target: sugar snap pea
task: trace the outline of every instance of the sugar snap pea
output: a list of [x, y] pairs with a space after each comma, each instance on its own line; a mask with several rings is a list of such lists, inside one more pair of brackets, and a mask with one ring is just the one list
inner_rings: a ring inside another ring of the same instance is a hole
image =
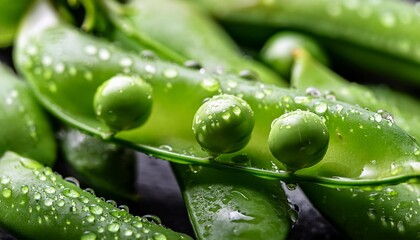
[[287, 200], [285, 195], [277, 181], [263, 179], [253, 176], [230, 171], [207, 168], [203, 168], [199, 166], [188, 166], [179, 164], [173, 167], [179, 180], [188, 211], [198, 239], [286, 239], [292, 223], [290, 215], [295, 219], [297, 213], [288, 206]]
[[136, 168], [136, 157], [134, 151], [114, 144], [105, 142], [95, 137], [90, 136], [70, 127], [63, 127], [59, 133], [60, 142], [64, 158], [75, 171], [75, 177], [88, 187], [94, 189], [97, 194], [102, 196], [114, 198], [122, 198], [132, 200], [136, 200], [138, 197], [134, 188]]
[[[42, 14], [51, 19], [38, 26], [35, 18], [28, 18], [18, 41], [15, 62], [22, 74], [28, 79], [40, 101], [52, 112], [65, 121], [93, 134], [129, 145], [152, 155], [176, 162], [187, 163], [194, 163], [217, 167], [229, 167], [269, 178], [290, 178], [342, 185], [367, 185], [402, 181], [419, 176], [418, 163], [418, 145], [412, 138], [391, 121], [384, 119], [372, 121], [377, 114], [358, 107], [318, 97], [306, 95], [301, 92], [255, 82], [250, 82], [228, 74], [208, 74], [159, 60], [144, 59], [117, 48], [108, 42], [85, 34], [67, 25], [60, 23], [54, 15]], [[220, 93], [238, 95], [248, 102], [254, 112], [255, 126], [249, 143], [243, 150], [230, 154], [222, 154], [215, 157], [202, 150], [196, 141], [191, 128], [194, 114], [204, 100]], [[283, 171], [284, 166], [270, 154], [267, 143], [271, 122], [283, 113], [299, 109], [308, 110], [324, 118], [330, 133], [330, 142], [325, 157], [315, 166], [297, 171], [292, 176]], [[100, 84], [111, 77], [127, 71], [148, 81], [153, 87], [153, 101], [152, 114], [142, 127], [129, 131], [113, 132], [110, 128], [96, 119], [92, 105], [94, 93]], [[250, 166], [240, 166], [234, 162], [239, 158], [246, 158]], [[52, 59], [52, 65], [45, 64], [45, 59]], [[166, 150], [163, 146], [169, 145], [173, 151]], [[62, 47], [71, 43], [73, 49]], [[390, 148], [384, 150], [381, 145], [386, 145]], [[376, 160], [377, 164], [372, 164], [372, 160]], [[188, 96], [188, 101], [181, 100]], [[45, 77], [44, 73], [52, 73]], [[78, 89], [84, 89], [82, 94]]]
[[321, 40], [331, 53], [341, 59], [347, 59], [346, 63], [351, 65], [360, 67], [387, 76], [392, 76], [397, 81], [410, 83], [419, 86], [419, 77], [420, 49], [418, 44], [420, 36], [417, 30], [420, 23], [420, 18], [417, 12], [418, 6], [407, 1], [391, 0], [354, 1], [340, 0], [307, 1], [303, 0], [290, 2], [285, 0], [265, 1], [255, 1], [245, 4], [241, 1], [202, 0], [201, 3], [220, 18], [235, 25], [240, 24], [246, 25], [247, 33], [252, 32], [252, 26], [265, 27], [275, 30], [282, 29], [291, 29], [307, 33]]
[[[166, 56], [169, 60], [175, 61], [181, 64], [185, 63], [188, 64], [191, 59], [199, 62], [206, 70], [211, 72], [226, 71], [232, 71], [235, 73], [240, 73], [251, 77], [255, 77], [264, 82], [268, 82], [282, 86], [286, 86], [285, 81], [272, 71], [261, 64], [246, 57], [241, 53], [235, 44], [226, 33], [192, 2], [181, 1], [153, 0], [146, 1], [129, 1], [125, 4], [120, 6], [124, 10], [114, 11], [115, 7], [107, 7], [107, 14], [116, 27], [112, 39], [124, 42], [123, 46], [130, 46], [130, 49], [150, 49], [154, 51], [163, 58]], [[104, 6], [110, 5], [110, 1], [101, 1]]]
[[191, 239], [187, 236], [167, 229], [162, 226], [132, 215], [122, 208], [121, 209], [96, 197], [89, 192], [81, 189], [74, 184], [65, 180], [50, 169], [33, 160], [22, 157], [12, 152], [8, 152], [0, 159], [1, 191], [0, 200], [2, 207], [0, 214], [0, 224], [18, 237], [33, 239], [43, 239], [47, 238], [62, 239], [182, 239]]
[[2, 63], [0, 63], [0, 109], [2, 109], [0, 116], [0, 146], [0, 155], [7, 151], [14, 151], [24, 156], [36, 159], [47, 165], [51, 166], [54, 164], [56, 155], [56, 147], [55, 138], [46, 114], [36, 101], [27, 85], [22, 81], [7, 67]]
[[9, 0], [1, 0], [0, 3], [0, 47], [11, 46], [17, 30], [18, 28], [18, 24], [20, 19], [24, 14], [26, 10], [31, 4], [31, 0], [25, 0], [16, 2]]

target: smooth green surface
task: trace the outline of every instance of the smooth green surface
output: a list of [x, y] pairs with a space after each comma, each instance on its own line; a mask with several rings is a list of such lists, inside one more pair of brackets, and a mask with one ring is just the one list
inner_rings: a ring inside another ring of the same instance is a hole
[[117, 27], [114, 38], [124, 43], [123, 46], [130, 46], [129, 48], [134, 50], [143, 49], [144, 46], [155, 51], [162, 57], [167, 56], [170, 60], [178, 62], [182, 64], [184, 61], [192, 59], [197, 61], [209, 72], [231, 72], [237, 74], [244, 70], [250, 70], [256, 73], [258, 79], [264, 82], [276, 84], [282, 86], [286, 86], [286, 82], [282, 78], [266, 67], [244, 55], [221, 27], [212, 20], [206, 13], [196, 6], [194, 2], [190, 2], [179, 0], [148, 0], [144, 1], [130, 1], [124, 6], [127, 13], [114, 16], [116, 13], [109, 12], [111, 19]]
[[[26, 23], [28, 28], [32, 31], [20, 36], [16, 50], [16, 64], [21, 72], [30, 82], [38, 97], [48, 109], [63, 120], [93, 134], [118, 141], [164, 159], [176, 162], [200, 164], [217, 167], [229, 167], [270, 178], [291, 178], [283, 171], [284, 167], [270, 153], [267, 142], [271, 122], [283, 113], [299, 109], [311, 111], [324, 119], [330, 133], [330, 145], [324, 158], [315, 166], [297, 171], [293, 177], [300, 181], [307, 180], [332, 184], [347, 185], [359, 184], [364, 185], [404, 181], [410, 178], [419, 176], [419, 146], [410, 136], [388, 119], [376, 119], [377, 113], [344, 103], [304, 94], [298, 91], [280, 88], [276, 86], [243, 80], [235, 75], [213, 75], [158, 60], [145, 59], [117, 48], [108, 42], [88, 35], [63, 24], [58, 24], [54, 17], [48, 22], [53, 26], [37, 25], [34, 19]], [[249, 144], [241, 151], [212, 158], [196, 142], [191, 126], [195, 112], [204, 99], [221, 93], [232, 94], [242, 97], [251, 107], [254, 112], [255, 126]], [[154, 98], [151, 116], [142, 127], [129, 131], [118, 132], [115, 136], [109, 128], [96, 120], [92, 106], [94, 92], [106, 79], [124, 72], [140, 76], [152, 85]], [[245, 156], [249, 163], [246, 167], [238, 165], [234, 162], [236, 156]], [[51, 58], [51, 65], [45, 64], [44, 58]], [[72, 49], [63, 47], [70, 45]], [[382, 146], [389, 146], [385, 150]]]
[[43, 167], [40, 163], [20, 156], [11, 152], [7, 152], [0, 161], [0, 201], [2, 208], [0, 215], [0, 225], [17, 236], [27, 239], [43, 239], [47, 238], [56, 239], [129, 239], [191, 239], [186, 235], [174, 232], [161, 226], [130, 214], [126, 210], [118, 208], [83, 190], [71, 182], [67, 181], [47, 167]]
[[286, 239], [292, 224], [292, 220], [296, 220], [297, 213], [288, 205], [287, 199], [282, 189], [279, 181], [267, 180], [248, 175], [230, 171], [205, 168], [199, 166], [173, 165], [176, 174], [180, 183], [184, 198], [191, 221], [196, 233], [197, 239], [215, 240], [224, 239], [247, 239], [251, 240], [260, 239]]
[[8, 0], [0, 0], [0, 47], [4, 47], [11, 46], [14, 38], [17, 31], [20, 19], [24, 14], [26, 10], [31, 4], [32, 0], [22, 0], [18, 1]]
[[204, 102], [197, 111], [193, 119], [192, 128], [195, 136], [199, 144], [208, 151], [215, 154], [236, 152], [242, 149], [249, 142], [254, 125], [254, 114], [251, 108], [246, 101], [233, 95], [224, 94], [222, 95], [217, 95]]
[[63, 156], [67, 162], [76, 172], [75, 176], [83, 183], [96, 191], [99, 195], [108, 197], [109, 196], [134, 200], [139, 196], [135, 193], [136, 165], [136, 156], [134, 151], [114, 144], [105, 142], [95, 137], [90, 136], [72, 128], [62, 128], [59, 133], [59, 137]]
[[274, 157], [286, 165], [287, 170], [294, 171], [304, 168], [310, 167], [322, 160], [328, 148], [329, 136], [328, 128], [320, 117], [313, 113], [305, 111], [297, 110], [282, 115], [273, 121], [268, 139], [269, 148]]
[[56, 146], [54, 134], [51, 128], [49, 120], [46, 114], [38, 103], [27, 85], [23, 82], [7, 67], [2, 63], [0, 63], [0, 145], [0, 156], [6, 151], [14, 151], [24, 156], [33, 158], [47, 165], [52, 166], [55, 161], [56, 153]]
[[93, 104], [97, 118], [110, 128], [117, 131], [135, 128], [141, 126], [147, 119], [149, 117], [153, 100], [152, 97], [152, 87], [140, 77], [122, 76], [115, 76], [108, 80], [98, 87], [94, 97]]
[[320, 40], [325, 47], [329, 49], [330, 53], [346, 61], [347, 67], [351, 65], [372, 71], [387, 77], [392, 77], [395, 81], [406, 82], [419, 87], [420, 80], [419, 75], [420, 57], [420, 32], [416, 30], [420, 27], [420, 17], [418, 13], [418, 5], [408, 1], [392, 0], [359, 1], [337, 0], [322, 0], [318, 1], [296, 0], [252, 1], [245, 3], [241, 0], [226, 1], [222, 0], [203, 0], [198, 1], [217, 17], [234, 25], [245, 25], [246, 31], [241, 34], [243, 38], [259, 28], [268, 28], [273, 30], [290, 29], [310, 34]]

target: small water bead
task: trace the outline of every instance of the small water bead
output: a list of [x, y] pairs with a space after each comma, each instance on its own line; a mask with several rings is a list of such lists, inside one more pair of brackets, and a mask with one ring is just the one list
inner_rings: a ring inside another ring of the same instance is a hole
[[89, 206], [89, 211], [93, 214], [97, 215], [101, 215], [103, 212], [103, 208], [98, 205], [94, 204], [93, 204]]
[[81, 240], [96, 240], [97, 238], [96, 234], [92, 232], [88, 231], [87, 231], [85, 232], [84, 232], [80, 239]]
[[255, 81], [259, 80], [259, 77], [257, 73], [251, 70], [243, 70], [239, 72], [239, 77], [240, 77], [246, 80]]
[[93, 195], [93, 196], [97, 196], [96, 195], [95, 191], [91, 188], [86, 188], [83, 190]]
[[107, 226], [107, 230], [113, 233], [114, 233], [118, 232], [120, 228], [120, 224], [115, 222], [112, 223], [111, 223]]
[[117, 207], [117, 205], [116, 201], [112, 200], [106, 200], [106, 202], [110, 204], [114, 207]]
[[319, 102], [315, 104], [315, 108], [314, 109], [317, 114], [322, 114], [326, 113], [326, 112], [328, 108], [328, 107], [327, 103], [323, 102]]
[[145, 59], [148, 60], [155, 60], [157, 59], [157, 55], [152, 51], [148, 50], [143, 50], [142, 52], [141, 50], [140, 56]]
[[165, 77], [170, 79], [175, 78], [178, 76], [178, 71], [176, 69], [168, 68], [169, 69], [165, 69], [163, 72], [163, 74]]
[[2, 191], [2, 196], [5, 198], [10, 198], [12, 195], [12, 190], [9, 188], [4, 188]]
[[126, 58], [122, 58], [120, 61], [120, 65], [123, 67], [129, 67], [133, 65], [133, 60], [131, 58], [125, 57]]
[[51, 57], [49, 56], [43, 56], [41, 61], [44, 66], [46, 67], [51, 65], [53, 61]]
[[66, 180], [66, 181], [71, 183], [77, 186], [78, 187], [80, 187], [80, 183], [79, 182], [76, 178], [72, 177], [67, 177], [63, 179]]
[[74, 190], [70, 188], [65, 188], [62, 192], [63, 195], [67, 197], [73, 198], [77, 198], [80, 197], [80, 193], [75, 190]]
[[204, 89], [210, 92], [214, 92], [219, 90], [220, 88], [220, 84], [216, 79], [212, 78], [206, 78], [201, 81], [200, 86]]
[[320, 91], [317, 88], [313, 87], [308, 87], [305, 91], [306, 94], [313, 97], [321, 97], [322, 95]]
[[84, 74], [84, 78], [89, 81], [91, 81], [93, 79], [93, 75], [92, 72], [88, 71], [87, 70]]
[[52, 194], [53, 194], [57, 191], [56, 190], [54, 187], [50, 186], [46, 186], [44, 189], [45, 193]]
[[6, 176], [2, 176], [0, 180], [0, 183], [4, 185], [9, 184], [11, 182], [10, 178]]
[[57, 63], [56, 65], [55, 63], [54, 70], [57, 74], [60, 74], [64, 72], [65, 70], [65, 65], [62, 63]]
[[388, 11], [383, 11], [380, 16], [380, 20], [383, 25], [384, 26], [389, 28], [395, 26], [396, 24], [396, 18], [394, 14], [392, 12]]
[[159, 149], [161, 149], [165, 151], [172, 152], [173, 150], [173, 148], [171, 146], [167, 145], [163, 145], [159, 146]]
[[26, 185], [22, 185], [24, 186], [21, 186], [20, 190], [22, 194], [27, 194], [29, 191], [29, 187]]
[[159, 225], [163, 224], [162, 223], [161, 219], [159, 217], [155, 215], [147, 214], [148, 215], [143, 215], [142, 218], [148, 221], [153, 222]]
[[84, 50], [86, 54], [91, 55], [96, 55], [97, 51], [98, 51], [96, 47], [92, 45], [89, 45], [85, 46]]
[[45, 198], [44, 201], [44, 205], [48, 207], [52, 206], [54, 201], [52, 200], [54, 199], [49, 198]]
[[367, 212], [368, 217], [373, 220], [376, 219], [377, 215], [377, 211], [373, 208], [369, 208]]
[[148, 64], [144, 67], [144, 68], [146, 72], [150, 73], [151, 74], [155, 74], [156, 72], [156, 67], [152, 65]]
[[184, 62], [184, 66], [188, 68], [200, 70], [198, 69], [202, 69], [202, 65], [197, 61], [193, 60], [188, 60]]
[[153, 237], [154, 240], [167, 240], [166, 236], [162, 234], [158, 233], [155, 233], [155, 235]]
[[100, 60], [106, 61], [110, 59], [111, 58], [111, 54], [110, 51], [104, 48], [100, 48], [102, 49], [99, 49], [98, 54]]

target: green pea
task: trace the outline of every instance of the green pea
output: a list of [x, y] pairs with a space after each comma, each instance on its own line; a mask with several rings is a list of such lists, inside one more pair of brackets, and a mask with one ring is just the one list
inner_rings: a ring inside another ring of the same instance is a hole
[[135, 77], [119, 75], [112, 78], [102, 84], [97, 90], [94, 97], [94, 105], [96, 116], [109, 127], [116, 130], [124, 130], [138, 127], [146, 121], [151, 112], [152, 100], [152, 87], [146, 82], [139, 77]]
[[261, 57], [263, 61], [274, 69], [278, 72], [284, 77], [289, 78], [291, 74], [292, 65], [294, 60], [293, 55], [297, 53], [295, 52], [300, 49], [304, 49], [308, 51], [317, 59], [323, 63], [327, 65], [328, 61], [323, 49], [321, 47], [315, 40], [305, 35], [295, 32], [281, 32], [272, 36], [266, 43], [263, 47], [261, 51]]
[[218, 95], [205, 102], [197, 111], [194, 117], [192, 128], [197, 140], [201, 146], [210, 152], [217, 153], [229, 153], [237, 151], [241, 149], [249, 142], [254, 125], [254, 114], [247, 102], [238, 97], [231, 95], [224, 94], [222, 95]]
[[298, 110], [283, 115], [273, 121], [268, 139], [268, 142], [271, 153], [280, 161], [286, 165], [288, 170], [293, 171], [312, 166], [319, 162], [323, 157], [327, 151], [329, 140], [329, 135], [328, 128], [319, 116], [311, 112]]

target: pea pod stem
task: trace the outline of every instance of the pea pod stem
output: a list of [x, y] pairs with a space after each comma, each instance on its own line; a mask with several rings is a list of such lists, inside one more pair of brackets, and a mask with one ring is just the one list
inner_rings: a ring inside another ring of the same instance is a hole
[[[314, 181], [350, 185], [391, 183], [419, 177], [417, 143], [406, 133], [387, 119], [375, 120], [375, 113], [345, 103], [307, 95], [295, 90], [283, 89], [273, 85], [251, 82], [229, 74], [210, 74], [180, 66], [157, 59], [153, 60], [141, 58], [118, 48], [106, 41], [86, 35], [54, 19], [51, 26], [42, 25], [44, 29], [31, 36], [22, 35], [17, 46], [16, 64], [23, 75], [28, 79], [41, 102], [57, 116], [91, 133], [106, 137], [110, 140], [126, 142], [129, 146], [148, 151], [165, 159], [179, 162], [198, 163], [208, 166], [223, 167], [227, 165], [235, 169], [250, 172], [256, 175], [278, 178], [288, 176], [283, 173], [284, 166], [271, 155], [266, 142], [272, 121], [284, 113], [300, 109], [313, 112], [324, 118], [331, 135], [329, 146], [325, 156], [317, 165], [297, 171], [293, 176], [298, 180], [309, 178]], [[219, 94], [227, 94], [239, 96], [249, 103], [255, 114], [255, 126], [249, 143], [243, 150], [230, 154], [223, 154], [215, 157], [202, 150], [191, 130], [191, 125], [195, 111], [201, 105], [203, 100]], [[137, 75], [149, 82], [153, 88], [154, 101], [151, 116], [143, 126], [129, 131], [115, 132], [95, 118], [92, 105], [94, 93], [100, 84], [110, 78], [121, 73]], [[161, 150], [163, 146], [170, 146], [173, 153], [167, 154]], [[45, 58], [52, 60], [54, 70], [44, 63]], [[245, 159], [245, 164], [235, 162], [238, 158]], [[72, 43], [72, 50], [62, 46]], [[390, 147], [384, 151], [379, 145], [386, 145]], [[37, 24], [33, 18], [29, 25]], [[188, 102], [183, 100], [185, 96], [189, 96]], [[36, 55], [29, 50], [36, 49]], [[172, 116], [169, 122], [166, 116]], [[376, 160], [375, 164], [371, 163], [372, 159]], [[79, 97], [74, 99], [76, 92]], [[393, 170], [396, 165], [398, 171]]]

